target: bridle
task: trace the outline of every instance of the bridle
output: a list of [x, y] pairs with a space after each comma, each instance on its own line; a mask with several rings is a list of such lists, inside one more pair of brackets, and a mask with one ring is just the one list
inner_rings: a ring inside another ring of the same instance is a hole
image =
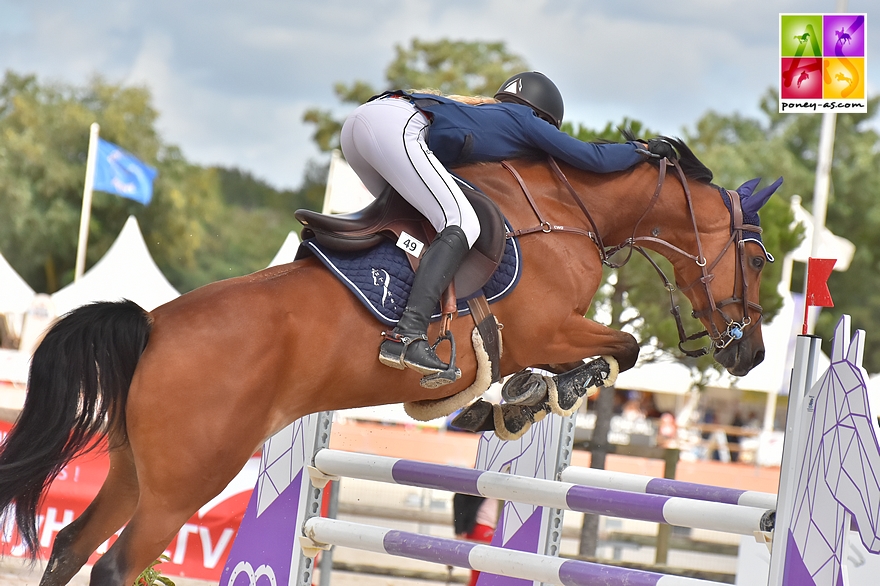
[[[724, 348], [754, 331], [754, 326], [747, 334], [746, 329], [753, 323], [749, 315], [750, 308], [760, 314], [754, 325], [761, 324], [764, 312], [760, 305], [748, 300], [748, 284], [745, 278], [746, 262], [743, 235], [744, 230], [760, 233], [761, 227], [744, 223], [740, 195], [736, 191], [726, 190], [731, 204], [731, 234], [727, 243], [711, 263], [704, 256], [689, 186], [680, 164], [665, 158], [659, 160], [659, 172], [657, 184], [648, 206], [634, 225], [631, 236], [616, 246], [606, 246], [602, 240], [598, 227], [582, 199], [561, 170], [553, 157], [548, 157], [549, 165], [588, 220], [592, 230], [552, 224], [543, 217], [519, 172], [506, 161], [501, 163], [516, 179], [539, 221], [538, 226], [508, 232], [506, 237], [511, 238], [533, 233], [565, 232], [587, 236], [597, 246], [602, 264], [614, 269], [624, 266], [636, 251], [646, 258], [657, 272], [670, 296], [671, 313], [675, 319], [679, 337], [679, 349], [689, 357], [699, 357], [708, 353], [709, 347], [692, 350], [683, 348], [686, 342], [708, 336], [716, 349]], [[639, 226], [658, 201], [669, 166], [675, 169], [677, 177], [682, 186], [697, 245], [697, 255], [691, 254], [665, 240], [652, 236], [636, 236]], [[700, 276], [679, 290], [685, 292], [698, 285], [702, 287], [708, 301], [707, 310], [691, 312], [695, 319], [706, 317], [711, 329], [686, 335], [674, 293], [676, 288], [649, 254], [639, 245], [642, 241], [664, 246], [693, 261], [700, 269]], [[733, 244], [735, 248], [736, 261], [742, 297], [736, 297], [736, 282], [732, 296], [719, 302], [715, 301], [710, 285], [715, 276], [712, 271]], [[742, 307], [742, 319], [737, 321], [724, 312], [725, 307], [738, 304]], [[717, 311], [727, 325], [723, 332], [719, 330], [710, 316]], [[629, 249], [622, 262], [616, 263], [610, 259], [623, 249]]]

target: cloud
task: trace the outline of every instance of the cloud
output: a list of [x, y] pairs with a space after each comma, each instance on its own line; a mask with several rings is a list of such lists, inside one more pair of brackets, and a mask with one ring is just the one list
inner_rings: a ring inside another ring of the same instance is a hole
[[[692, 125], [708, 110], [757, 116], [759, 98], [777, 79], [778, 12], [820, 12], [834, 10], [829, 0], [714, 0], [712, 4], [691, 0], [663, 4], [629, 0], [594, 2], [563, 0], [407, 0], [324, 0], [320, 2], [234, 1], [118, 0], [112, 3], [88, 4], [49, 0], [28, 4], [0, 0], [0, 69], [36, 74], [42, 79], [81, 84], [97, 71], [110, 81], [145, 84], [152, 90], [163, 138], [180, 146], [186, 157], [198, 163], [240, 166], [281, 187], [298, 186], [308, 159], [319, 156], [310, 139], [312, 129], [301, 122], [302, 113], [312, 105], [346, 112], [333, 95], [333, 83], [364, 80], [381, 87], [396, 44], [407, 46], [413, 38], [500, 41], [557, 82], [566, 98], [567, 119], [596, 127], [628, 117], [644, 121], [650, 128], [673, 135]], [[867, 12], [874, 0], [849, 0], [849, 12]], [[879, 55], [877, 35], [869, 35], [868, 54]], [[869, 68], [869, 95], [877, 88], [875, 68]]]

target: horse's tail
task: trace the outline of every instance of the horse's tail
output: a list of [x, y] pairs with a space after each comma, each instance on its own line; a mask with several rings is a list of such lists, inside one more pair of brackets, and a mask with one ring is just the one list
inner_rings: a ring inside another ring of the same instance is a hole
[[149, 314], [132, 301], [124, 300], [117, 302], [100, 302], [84, 306], [72, 311], [51, 327], [34, 353], [29, 373], [28, 390], [24, 407], [11, 431], [0, 447], [0, 522], [14, 515], [20, 536], [31, 557], [35, 558], [38, 551], [37, 509], [48, 486], [76, 454], [96, 448], [107, 435], [115, 445], [126, 443], [125, 408], [129, 389], [136, 366], [147, 344], [152, 324]]

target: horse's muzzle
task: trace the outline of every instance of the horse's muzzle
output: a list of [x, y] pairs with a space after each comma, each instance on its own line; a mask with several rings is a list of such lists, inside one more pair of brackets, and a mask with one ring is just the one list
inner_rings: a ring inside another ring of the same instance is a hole
[[714, 357], [717, 362], [726, 368], [729, 373], [734, 376], [743, 376], [747, 374], [755, 367], [763, 361], [765, 357], [765, 350], [763, 344], [756, 345], [752, 343], [752, 338], [748, 337], [744, 337], [738, 341], [730, 344], [723, 348], [718, 348], [714, 353]]

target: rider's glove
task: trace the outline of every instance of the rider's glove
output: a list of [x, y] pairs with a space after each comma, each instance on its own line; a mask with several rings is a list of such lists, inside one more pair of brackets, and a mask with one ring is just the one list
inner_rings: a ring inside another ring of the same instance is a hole
[[663, 138], [653, 138], [648, 141], [648, 150], [651, 154], [653, 158], [666, 158], [672, 161], [677, 160], [678, 156], [672, 144], [667, 140]]

